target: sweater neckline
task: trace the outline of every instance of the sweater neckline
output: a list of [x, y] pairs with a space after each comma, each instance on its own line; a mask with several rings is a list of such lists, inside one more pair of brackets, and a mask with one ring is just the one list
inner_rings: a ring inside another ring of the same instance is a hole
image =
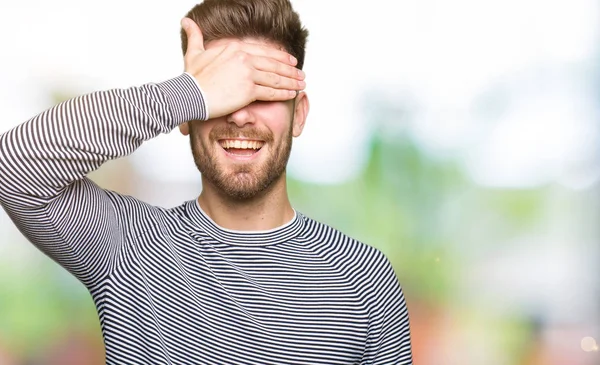
[[186, 209], [193, 224], [198, 226], [204, 232], [212, 238], [224, 244], [252, 246], [261, 246], [272, 245], [286, 242], [298, 236], [302, 230], [303, 226], [303, 221], [300, 213], [294, 209], [294, 217], [287, 223], [278, 227], [269, 230], [251, 231], [232, 230], [222, 227], [212, 220], [201, 207], [196, 199], [188, 201]]

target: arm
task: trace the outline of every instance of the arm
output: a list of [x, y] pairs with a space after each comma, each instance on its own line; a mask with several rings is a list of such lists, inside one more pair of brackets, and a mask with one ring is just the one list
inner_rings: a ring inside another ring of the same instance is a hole
[[375, 267], [371, 274], [374, 281], [370, 297], [373, 310], [369, 325], [367, 348], [361, 364], [366, 365], [413, 365], [410, 331], [409, 316], [402, 290], [394, 271], [389, 261], [382, 253], [378, 252], [378, 259]]
[[[128, 208], [118, 195], [101, 189], [85, 176], [107, 161], [129, 155], [144, 142], [189, 121], [220, 117], [231, 113], [256, 100], [288, 100], [304, 87], [301, 73], [293, 66], [295, 62], [288, 53], [272, 48], [237, 42], [205, 51], [202, 35], [197, 24], [186, 18], [182, 24], [188, 36], [188, 49], [184, 57], [186, 73], [163, 83], [94, 93], [63, 102], [0, 136], [0, 203], [23, 234], [39, 248], [89, 286], [106, 275], [127, 233], [124, 220], [130, 213], [120, 210]], [[206, 107], [205, 96], [210, 101], [210, 110]], [[198, 85], [204, 86], [203, 94]]]
[[86, 284], [91, 284], [105, 275], [125, 235], [114, 200], [110, 193], [101, 189], [84, 176], [98, 168], [106, 161], [129, 155], [145, 141], [171, 130], [183, 122], [194, 119], [205, 119], [206, 113], [202, 95], [193, 78], [185, 74], [160, 84], [148, 84], [138, 87], [97, 92], [66, 101], [40, 114], [0, 136], [0, 203], [23, 234], [35, 245]]

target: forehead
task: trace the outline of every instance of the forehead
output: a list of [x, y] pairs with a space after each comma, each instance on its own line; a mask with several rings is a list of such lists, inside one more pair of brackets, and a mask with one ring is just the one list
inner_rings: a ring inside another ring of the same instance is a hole
[[211, 41], [205, 43], [205, 49], [215, 48], [218, 47], [225, 46], [229, 43], [236, 42], [241, 42], [263, 46], [265, 46], [280, 50], [285, 48], [273, 42], [266, 41], [262, 39], [249, 37], [241, 39], [233, 38], [225, 38]]

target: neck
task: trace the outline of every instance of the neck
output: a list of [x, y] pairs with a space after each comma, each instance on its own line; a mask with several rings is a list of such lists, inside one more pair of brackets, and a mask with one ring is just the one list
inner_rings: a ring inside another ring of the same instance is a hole
[[292, 220], [295, 214], [288, 197], [285, 173], [268, 189], [262, 194], [251, 199], [245, 200], [237, 200], [226, 196], [215, 188], [212, 184], [203, 178], [203, 188], [198, 200], [201, 208], [216, 224], [226, 229], [242, 231], [256, 231], [273, 229], [284, 225]]

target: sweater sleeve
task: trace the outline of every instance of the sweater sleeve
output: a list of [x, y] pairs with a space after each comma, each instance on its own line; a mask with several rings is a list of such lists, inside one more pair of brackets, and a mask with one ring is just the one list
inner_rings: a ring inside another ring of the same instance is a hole
[[136, 87], [96, 92], [63, 102], [0, 135], [0, 204], [17, 227], [35, 246], [73, 274], [88, 287], [92, 286], [108, 273], [126, 234], [114, 194], [104, 190], [87, 178], [87, 174], [97, 169], [105, 162], [131, 154], [144, 142], [163, 133], [167, 133], [182, 123], [191, 120], [205, 120], [207, 116], [203, 95], [194, 78], [185, 73], [177, 77], [160, 83], [151, 83]]
[[409, 316], [403, 292], [392, 266], [388, 259], [378, 250], [378, 259], [372, 274], [373, 283], [370, 292], [370, 301], [372, 312], [369, 324], [369, 330], [366, 350], [361, 365], [413, 365], [410, 331]]

